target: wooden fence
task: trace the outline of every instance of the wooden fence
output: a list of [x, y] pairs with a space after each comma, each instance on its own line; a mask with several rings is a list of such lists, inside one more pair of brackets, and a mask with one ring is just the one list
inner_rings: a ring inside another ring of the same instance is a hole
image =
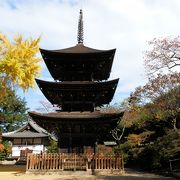
[[89, 164], [88, 162], [88, 169], [93, 169], [100, 170], [107, 169], [122, 170], [124, 169], [123, 161], [122, 157], [118, 156], [107, 156], [101, 155], [98, 155], [94, 156], [90, 162]]
[[56, 153], [52, 154], [48, 153], [50, 154], [28, 154], [27, 158], [26, 171], [45, 171], [74, 170], [95, 170], [120, 170], [120, 171], [124, 169], [123, 161], [122, 157], [118, 156], [109, 156], [99, 155], [71, 154], [58, 154]]

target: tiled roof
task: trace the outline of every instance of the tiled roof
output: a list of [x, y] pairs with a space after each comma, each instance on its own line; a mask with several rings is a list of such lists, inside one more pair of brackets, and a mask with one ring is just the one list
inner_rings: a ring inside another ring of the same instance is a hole
[[40, 133], [33, 132], [29, 131], [24, 131], [22, 132], [11, 133], [7, 134], [9, 133], [5, 133], [4, 132], [3, 137], [10, 138], [35, 138], [46, 137], [50, 136], [48, 134]]
[[[16, 130], [11, 132], [5, 133], [2, 134], [2, 137], [9, 138], [28, 138], [32, 137], [32, 138], [36, 137], [40, 138], [38, 137], [48, 137], [52, 138], [52, 139], [57, 141], [57, 140], [54, 136], [49, 133], [44, 129], [38, 125], [33, 120], [29, 120], [25, 125], [20, 128]], [[27, 126], [31, 126], [34, 130], [34, 131], [27, 130]]]

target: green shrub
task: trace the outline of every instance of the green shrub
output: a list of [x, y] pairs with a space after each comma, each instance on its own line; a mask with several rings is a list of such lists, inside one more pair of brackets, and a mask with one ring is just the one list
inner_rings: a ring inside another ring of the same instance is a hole
[[50, 140], [50, 143], [48, 147], [47, 148], [47, 152], [50, 153], [58, 153], [58, 142], [54, 141], [55, 140]]

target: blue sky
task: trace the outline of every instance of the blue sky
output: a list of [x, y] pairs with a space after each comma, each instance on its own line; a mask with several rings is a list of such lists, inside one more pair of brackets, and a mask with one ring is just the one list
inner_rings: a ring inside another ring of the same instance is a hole
[[[60, 49], [76, 45], [77, 27], [79, 13], [79, 9], [83, 7], [84, 23], [84, 44], [93, 48], [102, 49], [108, 49], [117, 48], [110, 79], [119, 77], [120, 80], [112, 103], [117, 103], [130, 94], [136, 86], [143, 85], [146, 81], [146, 79], [143, 64], [143, 52], [147, 50], [148, 48], [147, 42], [155, 37], [178, 36], [180, 31], [180, 0], [97, 0], [40, 0], [0, 0], [0, 15], [1, 19], [0, 24], [0, 32], [4, 33], [10, 38], [17, 34], [21, 34], [26, 38], [31, 36], [35, 38], [41, 35], [42, 37], [40, 44], [41, 48], [48, 49]], [[20, 91], [17, 92], [26, 99], [29, 108], [32, 110], [42, 107], [40, 101], [46, 101], [46, 99], [36, 86], [35, 90], [30, 89], [25, 95]], [[43, 70], [40, 79], [52, 80], [45, 65], [42, 63]]]

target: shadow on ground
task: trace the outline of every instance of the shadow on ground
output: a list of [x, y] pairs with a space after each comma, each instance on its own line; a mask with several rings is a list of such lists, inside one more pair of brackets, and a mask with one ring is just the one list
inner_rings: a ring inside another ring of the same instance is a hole
[[96, 178], [99, 180], [167, 180], [165, 179], [170, 180], [175, 180], [175, 178], [169, 177], [144, 177], [130, 176], [104, 176]]

